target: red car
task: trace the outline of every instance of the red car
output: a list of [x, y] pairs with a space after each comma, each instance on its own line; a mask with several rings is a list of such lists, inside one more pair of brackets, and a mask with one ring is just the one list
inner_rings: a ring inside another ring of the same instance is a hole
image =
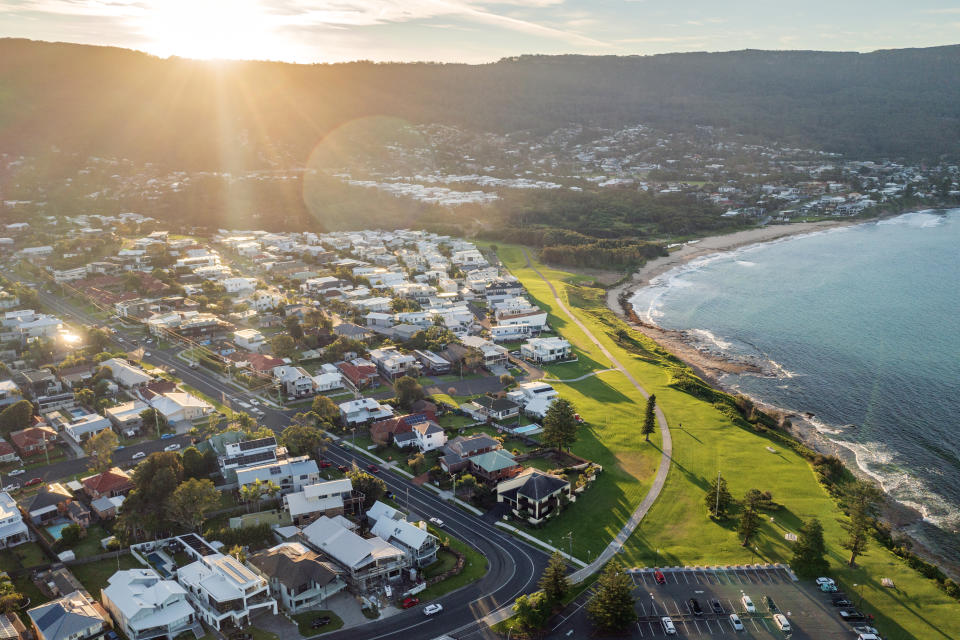
[[419, 598], [413, 597], [409, 597], [404, 599], [402, 603], [402, 608], [406, 609], [411, 608], [419, 604], [420, 602]]
[[665, 584], [666, 580], [664, 575], [661, 571], [657, 570], [656, 570], [654, 575], [655, 579], [658, 584]]
[[321, 468], [327, 468], [331, 467], [331, 463], [327, 461], [320, 461], [319, 466]]
[[346, 473], [349, 469], [350, 468], [346, 465], [339, 465], [337, 468], [339, 472]]
[[31, 486], [42, 483], [42, 478], [34, 478], [24, 483], [24, 486]]
[[379, 468], [375, 465], [373, 464], [369, 464], [366, 469], [372, 473], [377, 473], [379, 472]]

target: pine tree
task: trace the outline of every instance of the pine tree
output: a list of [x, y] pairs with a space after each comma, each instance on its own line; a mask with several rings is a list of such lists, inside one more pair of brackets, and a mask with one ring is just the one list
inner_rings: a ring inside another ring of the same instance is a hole
[[793, 570], [801, 577], [812, 577], [826, 574], [829, 568], [829, 563], [825, 558], [826, 550], [822, 526], [818, 519], [814, 518], [803, 523], [799, 530], [797, 541], [794, 546], [794, 554], [790, 564]]
[[848, 508], [849, 519], [841, 522], [841, 526], [847, 534], [841, 542], [842, 547], [850, 551], [849, 566], [855, 566], [856, 558], [861, 555], [867, 550], [869, 543], [870, 531], [873, 526], [879, 506], [884, 498], [883, 494], [875, 485], [864, 482], [856, 481], [847, 491], [844, 497], [844, 501]]
[[759, 528], [760, 522], [760, 518], [756, 510], [751, 506], [747, 506], [741, 513], [738, 526], [738, 533], [742, 541], [742, 546], [746, 547]]
[[570, 402], [562, 398], [558, 398], [552, 402], [545, 415], [543, 422], [544, 431], [542, 438], [544, 442], [560, 450], [567, 449], [576, 441], [578, 425], [575, 416], [575, 409]]
[[542, 591], [527, 595], [522, 595], [517, 598], [513, 607], [515, 624], [517, 629], [526, 633], [540, 631], [545, 627], [550, 617], [551, 607], [546, 596]]
[[634, 586], [632, 579], [627, 575], [617, 563], [611, 562], [606, 567], [597, 581], [597, 589], [594, 596], [587, 605], [587, 613], [595, 627], [602, 631], [616, 631], [623, 630], [636, 621], [637, 617], [634, 607], [634, 599], [632, 593]]
[[544, 592], [551, 605], [561, 602], [570, 590], [570, 583], [566, 573], [566, 563], [562, 555], [555, 551], [551, 556], [547, 566], [544, 571], [538, 585]]
[[711, 515], [719, 519], [725, 518], [728, 510], [733, 501], [732, 496], [727, 489], [726, 480], [722, 478], [719, 478], [710, 482], [709, 488], [705, 498], [705, 502]]
[[655, 414], [656, 400], [655, 395], [651, 394], [647, 400], [644, 420], [642, 425], [641, 434], [645, 436], [646, 441], [649, 442], [650, 437], [655, 431], [656, 421]]

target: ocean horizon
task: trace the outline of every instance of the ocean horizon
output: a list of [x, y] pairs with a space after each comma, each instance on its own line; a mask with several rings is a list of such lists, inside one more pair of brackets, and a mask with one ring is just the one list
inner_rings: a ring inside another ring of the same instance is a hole
[[639, 318], [668, 329], [685, 331], [698, 347], [719, 356], [757, 362], [768, 374], [726, 375], [721, 382], [725, 386], [794, 414], [813, 413], [809, 421], [823, 437], [852, 452], [860, 469], [877, 480], [891, 497], [922, 512], [924, 520], [908, 527], [909, 533], [938, 553], [960, 557], [960, 348], [960, 209], [909, 213], [878, 221], [795, 236], [696, 259], [658, 276], [629, 299]]

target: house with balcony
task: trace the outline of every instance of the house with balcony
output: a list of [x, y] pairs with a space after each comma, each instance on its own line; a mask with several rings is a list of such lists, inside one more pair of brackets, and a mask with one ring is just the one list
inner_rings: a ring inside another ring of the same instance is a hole
[[295, 525], [302, 526], [308, 524], [322, 515], [330, 517], [341, 515], [345, 512], [356, 513], [364, 498], [363, 493], [353, 490], [352, 483], [348, 477], [305, 486], [302, 491], [286, 494], [283, 498], [285, 508], [290, 514]]
[[7, 492], [0, 492], [0, 549], [6, 549], [32, 540], [29, 528], [25, 523], [15, 501]]
[[340, 404], [339, 407], [342, 419], [345, 425], [350, 426], [390, 418], [393, 414], [393, 409], [388, 405], [382, 405], [373, 398], [366, 397]]
[[177, 581], [162, 579], [153, 569], [137, 569], [117, 571], [108, 579], [108, 584], [101, 592], [101, 602], [114, 621], [116, 626], [129, 640], [149, 640], [158, 639], [171, 640], [183, 632], [196, 631], [199, 636], [203, 631], [193, 607], [188, 600], [187, 592]]
[[427, 531], [426, 523], [422, 522], [418, 525], [407, 521], [405, 515], [396, 509], [377, 500], [367, 512], [368, 521], [373, 523], [369, 531], [399, 549], [403, 550], [412, 566], [421, 567], [428, 566], [436, 560], [436, 556], [439, 545], [438, 539]]
[[258, 480], [262, 482], [270, 481], [279, 486], [282, 494], [293, 492], [302, 491], [305, 487], [319, 482], [319, 469], [316, 462], [308, 456], [292, 457], [272, 463], [251, 466], [236, 469], [237, 484], [239, 488], [252, 484]]
[[271, 597], [268, 581], [231, 556], [219, 553], [205, 540], [195, 534], [187, 534], [176, 538], [183, 545], [185, 552], [195, 561], [179, 568], [176, 574], [177, 580], [187, 593], [188, 600], [193, 606], [199, 619], [219, 631], [235, 628], [244, 628], [250, 624], [252, 615], [260, 611], [268, 611], [276, 615], [278, 609], [276, 600]]
[[249, 556], [247, 563], [253, 570], [269, 582], [271, 593], [284, 609], [291, 614], [323, 607], [327, 599], [346, 588], [347, 584], [334, 564], [323, 560], [321, 556], [300, 543], [287, 542]]
[[530, 362], [541, 364], [563, 361], [571, 359], [572, 353], [572, 346], [568, 341], [563, 338], [555, 336], [546, 338], [532, 338], [526, 341], [521, 347], [521, 357]]
[[315, 387], [313, 378], [306, 370], [301, 367], [286, 365], [274, 367], [273, 372], [274, 379], [280, 384], [288, 398], [300, 398], [310, 396], [315, 393]]
[[507, 349], [488, 340], [477, 336], [462, 336], [460, 339], [464, 346], [479, 350], [483, 358], [483, 365], [488, 368], [500, 365], [506, 365], [509, 359], [509, 353]]
[[479, 434], [474, 436], [458, 436], [451, 440], [444, 446], [438, 461], [440, 468], [449, 473], [458, 473], [468, 466], [468, 459], [475, 456], [503, 448], [499, 441], [485, 434]]
[[414, 436], [414, 444], [424, 453], [443, 447], [447, 442], [447, 437], [444, 429], [435, 422], [426, 419], [417, 422], [412, 425], [412, 432]]
[[68, 424], [63, 424], [63, 433], [76, 443], [81, 444], [93, 437], [104, 431], [111, 430], [111, 424], [110, 420], [96, 413], [93, 413], [74, 417]]
[[351, 587], [362, 593], [378, 590], [388, 583], [400, 580], [404, 570], [411, 566], [407, 555], [401, 550], [379, 537], [364, 538], [349, 529], [341, 522], [341, 518], [333, 519], [322, 516], [302, 530], [301, 537], [308, 546], [324, 556], [331, 559], [342, 572], [343, 577]]
[[396, 348], [381, 348], [379, 349], [374, 349], [370, 351], [370, 358], [377, 367], [380, 373], [389, 380], [394, 380], [399, 377], [406, 375], [416, 375], [415, 368], [417, 361], [414, 356], [400, 353]]
[[566, 502], [575, 500], [569, 482], [564, 478], [543, 472], [534, 468], [529, 468], [516, 476], [498, 483], [496, 489], [498, 503], [507, 503], [514, 516], [534, 525], [538, 525], [558, 513]]
[[496, 449], [491, 451], [470, 457], [467, 461], [467, 468], [474, 477], [489, 484], [494, 484], [518, 474], [523, 470], [522, 465], [516, 461], [512, 454], [502, 449]]
[[77, 590], [57, 599], [30, 609], [26, 613], [30, 620], [36, 640], [84, 640], [98, 636], [110, 628], [109, 617], [100, 604], [96, 602], [84, 591]]

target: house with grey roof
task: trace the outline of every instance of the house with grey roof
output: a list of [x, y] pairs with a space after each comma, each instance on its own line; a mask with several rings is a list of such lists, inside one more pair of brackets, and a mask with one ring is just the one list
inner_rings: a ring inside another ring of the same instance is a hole
[[569, 482], [564, 478], [543, 472], [534, 468], [528, 468], [524, 472], [497, 485], [497, 502], [508, 504], [513, 515], [535, 525], [539, 524], [559, 513], [566, 502], [575, 500]]
[[102, 607], [83, 592], [75, 591], [61, 598], [33, 608], [27, 611], [37, 640], [84, 640], [98, 635], [109, 626], [108, 617]]
[[236, 470], [237, 483], [240, 488], [260, 480], [262, 482], [270, 481], [280, 487], [282, 494], [301, 491], [307, 486], [319, 483], [319, 469], [316, 462], [307, 456], [299, 456], [280, 461], [242, 468]]
[[109, 578], [108, 585], [100, 592], [103, 605], [115, 621], [117, 628], [123, 632], [129, 640], [165, 639], [171, 640], [183, 631], [195, 630], [198, 637], [204, 633], [193, 608], [188, 601], [186, 590], [175, 581], [162, 579], [153, 569], [138, 569], [117, 571]]
[[286, 542], [250, 556], [247, 563], [256, 572], [268, 580], [272, 594], [289, 613], [293, 614], [322, 606], [328, 598], [346, 588], [346, 583], [342, 578], [339, 571], [332, 563], [323, 561], [320, 555], [310, 550], [302, 544], [293, 542]]

